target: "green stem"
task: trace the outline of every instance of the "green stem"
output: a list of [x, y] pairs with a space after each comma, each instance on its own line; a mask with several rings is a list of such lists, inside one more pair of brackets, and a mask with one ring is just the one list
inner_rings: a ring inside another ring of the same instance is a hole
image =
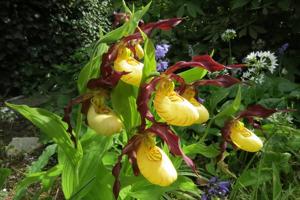
[[76, 124], [75, 133], [76, 142], [78, 145], [79, 135], [81, 130], [82, 124], [82, 119], [81, 108], [81, 104], [78, 109], [77, 114]]
[[213, 121], [214, 121], [214, 118], [212, 118], [209, 122], [206, 129], [205, 130], [204, 134], [200, 140], [201, 143], [203, 143], [208, 134], [208, 132], [211, 126]]

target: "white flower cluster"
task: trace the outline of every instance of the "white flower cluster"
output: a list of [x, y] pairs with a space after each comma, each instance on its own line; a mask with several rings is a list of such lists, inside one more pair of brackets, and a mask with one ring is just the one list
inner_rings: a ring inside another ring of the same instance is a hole
[[277, 58], [274, 54], [269, 51], [260, 51], [256, 52], [252, 52], [245, 57], [244, 61], [248, 66], [248, 70], [243, 73], [242, 77], [243, 79], [247, 79], [255, 82], [259, 84], [263, 84], [265, 76], [265, 72], [269, 71], [270, 73], [274, 73], [275, 70], [278, 65], [277, 60]]
[[270, 121], [274, 123], [281, 124], [289, 124], [293, 123], [292, 120], [293, 122], [293, 118], [291, 114], [289, 113], [284, 113], [278, 112], [273, 114], [267, 119]]
[[233, 29], [227, 29], [223, 34], [222, 32], [221, 38], [223, 41], [228, 42], [233, 39], [237, 36], [236, 31]]
[[0, 120], [5, 121], [12, 122], [17, 118], [17, 114], [12, 110], [7, 107], [0, 107]]

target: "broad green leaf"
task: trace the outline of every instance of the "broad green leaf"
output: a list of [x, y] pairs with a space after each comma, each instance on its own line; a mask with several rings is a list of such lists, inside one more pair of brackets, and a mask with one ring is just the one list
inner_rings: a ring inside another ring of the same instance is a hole
[[215, 109], [218, 103], [219, 103], [229, 95], [229, 90], [225, 89], [220, 89], [216, 91], [210, 96], [209, 101], [209, 107], [211, 112], [213, 112]]
[[77, 151], [74, 147], [74, 145], [70, 138], [69, 134], [66, 131], [68, 126], [62, 120], [59, 116], [44, 109], [38, 108], [32, 108], [25, 105], [17, 105], [6, 103], [7, 106], [17, 111], [30, 121], [36, 126], [45, 134], [55, 142], [62, 149], [66, 156], [70, 159], [71, 163], [75, 165], [76, 161], [77, 163], [81, 156], [80, 151]]
[[133, 183], [132, 186], [131, 190], [128, 195], [133, 198], [140, 200], [147, 200], [160, 199], [161, 196], [167, 192], [175, 191], [176, 190], [187, 191], [191, 192], [193, 191], [197, 192], [197, 188], [193, 181], [188, 178], [183, 176], [179, 176], [175, 183], [171, 185], [166, 187], [162, 187], [154, 185], [145, 180], [144, 178], [141, 180]]
[[44, 180], [54, 179], [61, 174], [62, 168], [62, 166], [61, 165], [57, 165], [46, 171], [29, 174], [21, 181], [18, 183], [15, 192], [14, 200], [18, 200], [22, 199], [22, 198], [27, 187], [28, 187], [32, 184], [41, 181], [46, 181]]
[[11, 174], [11, 170], [7, 168], [0, 168], [0, 189], [2, 188], [5, 182], [7, 177]]
[[204, 144], [200, 142], [199, 142], [183, 147], [183, 151], [188, 155], [196, 154], [200, 154], [208, 158], [213, 158], [219, 155], [219, 151], [216, 147], [215, 145], [211, 145], [207, 146]]
[[112, 31], [107, 34], [102, 38], [99, 41], [99, 43], [111, 43], [117, 41], [123, 37], [129, 35], [133, 33], [138, 25], [139, 21], [148, 10], [151, 4], [151, 2], [146, 5], [146, 6], [134, 13], [133, 14], [130, 18], [129, 21], [125, 22], [122, 26]]
[[126, 4], [125, 0], [122, 0], [122, 4], [124, 9], [126, 13], [132, 14], [131, 10], [130, 10]]
[[92, 130], [88, 129], [87, 133], [81, 138], [81, 143], [84, 151], [83, 153], [83, 157], [79, 164], [78, 171], [78, 184], [75, 191], [72, 196], [72, 199], [86, 199], [85, 196], [89, 193], [91, 189], [93, 189], [98, 177], [96, 175], [100, 165], [102, 164], [102, 159], [104, 155], [111, 147], [113, 143], [113, 137], [102, 136], [98, 135]]
[[120, 80], [117, 86], [116, 86], [112, 92], [111, 97], [112, 104], [114, 109], [121, 117], [125, 127], [127, 134], [131, 132], [133, 128], [139, 124], [139, 115], [137, 111], [137, 107], [136, 102], [138, 88], [135, 87], [127, 84], [121, 81]]
[[45, 150], [43, 151], [42, 155], [40, 155], [37, 161], [34, 161], [28, 169], [28, 173], [33, 173], [41, 171], [47, 164], [52, 155], [54, 155], [56, 153], [56, 149], [57, 145], [56, 144], [52, 144], [52, 145], [47, 146]]
[[61, 183], [63, 192], [66, 199], [70, 199], [78, 184], [78, 176], [77, 165], [72, 164], [72, 162], [70, 162], [70, 160], [64, 153], [62, 148], [60, 146], [58, 149], [58, 160], [59, 164], [63, 166], [61, 178]]
[[215, 116], [215, 119], [221, 119], [219, 118], [229, 117], [238, 111], [241, 103], [241, 88], [242, 87], [238, 86], [238, 90], [235, 98], [231, 104], [227, 106], [220, 112]]
[[281, 187], [280, 176], [279, 171], [278, 171], [276, 166], [273, 162], [272, 166], [273, 172], [273, 190], [272, 194], [273, 198], [271, 199], [276, 200], [277, 200], [281, 199], [282, 185]]
[[86, 91], [86, 87], [88, 80], [89, 80], [98, 76], [99, 76], [100, 67], [102, 60], [102, 55], [108, 50], [108, 46], [106, 44], [102, 43], [100, 43], [100, 44], [96, 46], [95, 51], [90, 60], [82, 69], [79, 74], [77, 84], [78, 89], [80, 94], [84, 93]]
[[180, 76], [188, 83], [194, 82], [194, 81], [202, 79], [207, 73], [208, 71], [205, 69], [200, 68], [196, 67], [185, 71], [178, 74]]
[[95, 178], [91, 184], [91, 188], [87, 194], [81, 199], [94, 200], [115, 200], [114, 196], [113, 195], [113, 190], [112, 185], [113, 187], [114, 178], [110, 169], [105, 168], [103, 164], [99, 164], [98, 166], [97, 164], [97, 169], [95, 172]]
[[146, 34], [144, 34], [141, 30], [141, 33], [143, 36], [145, 42], [144, 45], [144, 65], [142, 79], [142, 84], [145, 80], [151, 73], [156, 72], [156, 67], [155, 52], [155, 48], [153, 42], [148, 38]]

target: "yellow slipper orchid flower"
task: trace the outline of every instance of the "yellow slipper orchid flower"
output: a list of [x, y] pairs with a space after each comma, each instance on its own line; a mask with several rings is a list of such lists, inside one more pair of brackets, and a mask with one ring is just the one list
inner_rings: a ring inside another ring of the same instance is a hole
[[199, 117], [199, 114], [197, 109], [186, 99], [174, 91], [174, 83], [168, 80], [164, 79], [159, 83], [159, 84], [154, 100], [154, 106], [158, 115], [169, 124], [179, 126], [187, 126], [191, 125], [197, 121]]
[[111, 109], [106, 106], [102, 105], [99, 105], [99, 102], [97, 102], [97, 97], [94, 97], [89, 108], [87, 115], [87, 120], [89, 127], [93, 129], [97, 134], [108, 136], [120, 132], [123, 126], [121, 121]]
[[[143, 63], [140, 62], [135, 59], [131, 54], [132, 54], [131, 50], [125, 47], [120, 47], [118, 51], [118, 55], [115, 61], [114, 62], [114, 69], [119, 72], [129, 72], [129, 74], [123, 75], [121, 78], [121, 80], [128, 84], [133, 85], [138, 87], [140, 84], [142, 76], [143, 67], [144, 67]], [[139, 48], [137, 50], [138, 57], [142, 56], [142, 53], [139, 51], [143, 50]]]
[[251, 152], [256, 152], [260, 150], [263, 146], [263, 144], [262, 140], [251, 131], [245, 127], [243, 123], [237, 120], [235, 120], [232, 124], [230, 128], [230, 137], [233, 143], [239, 148], [246, 151]]
[[197, 110], [199, 114], [199, 116], [195, 123], [200, 124], [205, 123], [209, 118], [209, 113], [207, 109], [200, 103], [195, 99], [195, 92], [193, 88], [189, 87], [184, 92], [182, 96], [188, 100]]
[[167, 186], [173, 183], [177, 178], [177, 172], [168, 156], [167, 156], [163, 150], [156, 146], [153, 140], [150, 136], [145, 136], [147, 137], [143, 138], [137, 150], [137, 156], [136, 154], [137, 164], [141, 174], [150, 182], [153, 184], [161, 186]]

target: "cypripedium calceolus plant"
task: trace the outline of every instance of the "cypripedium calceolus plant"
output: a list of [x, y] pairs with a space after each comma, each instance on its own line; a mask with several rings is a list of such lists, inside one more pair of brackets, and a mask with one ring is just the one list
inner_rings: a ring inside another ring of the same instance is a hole
[[[163, 72], [158, 72], [156, 68], [155, 49], [150, 37], [154, 29], [165, 31], [170, 30], [179, 24], [183, 19], [175, 18], [160, 20], [156, 22], [144, 23], [141, 19], [149, 8], [150, 4], [140, 10], [130, 11], [123, 1], [126, 13], [116, 14], [116, 20], [114, 24], [120, 26], [102, 37], [95, 44], [95, 49], [88, 64], [80, 71], [77, 84], [80, 95], [70, 101], [64, 110], [63, 122], [54, 114], [44, 110], [33, 109], [26, 106], [7, 105], [17, 110], [46, 132], [56, 142], [59, 149], [57, 152], [59, 164], [50, 170], [51, 176], [43, 172], [39, 180], [48, 180], [45, 182], [52, 182], [53, 174], [61, 175], [63, 191], [66, 199], [84, 199], [85, 195], [95, 194], [89, 190], [98, 189], [98, 185], [91, 185], [101, 183], [101, 187], [113, 188], [114, 198], [118, 198], [121, 187], [121, 183], [127, 176], [129, 170], [122, 170], [122, 164], [128, 161], [122, 157], [127, 155], [135, 176], [141, 175], [151, 184], [166, 187], [179, 180], [176, 167], [172, 162], [171, 156], [180, 156], [195, 174], [196, 183], [200, 183], [201, 178], [193, 161], [181, 149], [180, 138], [171, 126], [187, 126], [206, 123], [211, 118], [205, 129], [209, 130], [211, 123], [215, 118], [206, 108], [202, 101], [198, 101], [198, 93], [201, 93], [201, 86], [209, 85], [227, 88], [235, 84], [241, 84], [240, 80], [229, 75], [220, 75], [213, 79], [203, 79], [203, 73], [220, 71], [243, 67], [243, 64], [226, 66], [217, 62], [209, 55], [196, 55], [189, 61], [180, 61], [175, 63]], [[245, 151], [254, 152], [259, 151], [263, 146], [262, 140], [251, 131], [244, 126], [242, 119], [245, 118], [255, 128], [259, 128], [259, 124], [255, 121], [253, 117], [265, 118], [280, 110], [269, 109], [254, 104], [234, 118], [231, 108], [229, 114], [220, 112], [225, 122], [221, 131], [223, 140], [221, 144], [221, 155], [226, 149], [226, 144], [230, 143], [234, 147]], [[119, 152], [119, 146], [123, 146], [114, 166], [103, 164], [102, 156], [111, 150]], [[76, 120], [76, 127], [73, 131], [71, 120], [72, 107], [81, 103]], [[111, 169], [115, 180], [112, 187], [109, 182], [103, 183], [104, 179], [110, 180], [112, 179], [102, 177], [107, 169]], [[114, 143], [111, 136], [118, 141], [118, 146], [111, 147]], [[192, 75], [185, 75], [196, 72], [189, 68], [197, 68], [198, 72]], [[165, 143], [164, 152], [160, 147], [161, 143]], [[122, 133], [122, 139], [117, 138], [117, 133]], [[234, 105], [235, 113], [239, 106]], [[181, 71], [188, 72], [182, 76]], [[84, 128], [83, 123], [90, 129]], [[88, 199], [95, 199], [91, 195]], [[105, 171], [99, 175], [100, 170]], [[199, 79], [194, 80], [199, 74]]]
[[[98, 135], [109, 136], [119, 133], [123, 130], [130, 137], [127, 143], [123, 148], [112, 171], [115, 181], [113, 187], [114, 195], [117, 199], [121, 188], [120, 175], [123, 155], [127, 155], [133, 170], [134, 175], [143, 175], [150, 183], [161, 186], [169, 186], [177, 180], [177, 171], [167, 154], [155, 142], [155, 136], [160, 137], [166, 144], [171, 154], [175, 156], [181, 156], [185, 162], [200, 179], [195, 165], [191, 159], [185, 155], [180, 146], [180, 139], [170, 126], [189, 126], [193, 124], [203, 124], [209, 120], [210, 115], [203, 103], [198, 101], [198, 86], [210, 85], [222, 87], [229, 87], [242, 81], [229, 75], [220, 75], [216, 79], [204, 80], [198, 80], [187, 83], [185, 79], [176, 72], [185, 68], [198, 68], [212, 72], [241, 67], [245, 65], [232, 65], [226, 66], [214, 61], [210, 55], [198, 55], [193, 57], [191, 61], [180, 61], [171, 66], [164, 72], [157, 73], [153, 44], [149, 38], [154, 29], [169, 30], [178, 25], [183, 20], [178, 18], [167, 19], [146, 24], [135, 20], [143, 15], [144, 11], [137, 14], [131, 13], [118, 14], [114, 25], [120, 25], [122, 20], [125, 24], [117, 28], [115, 33], [104, 37], [100, 42], [107, 44], [107, 49], [99, 56], [100, 62], [99, 74], [89, 74], [85, 90], [80, 96], [70, 101], [65, 108], [64, 120], [68, 125], [68, 130], [76, 148], [78, 140], [73, 133], [70, 116], [73, 105], [82, 104], [81, 111], [86, 117], [87, 126], [94, 130]], [[225, 151], [226, 141], [243, 150], [253, 152], [259, 151], [262, 147], [262, 140], [244, 126], [240, 119], [244, 117], [250, 119], [254, 116], [265, 116], [258, 111], [263, 110], [263, 114], [270, 110], [258, 106], [240, 114], [237, 118], [228, 121], [222, 131], [224, 141], [221, 146], [221, 152]], [[133, 92], [128, 98], [135, 98], [137, 111], [140, 116], [136, 127], [129, 129], [127, 119], [126, 112], [136, 112], [128, 107], [126, 111], [115, 102], [128, 101], [123, 98], [112, 100], [112, 96], [119, 91], [118, 85], [136, 92], [136, 97]], [[123, 33], [126, 29], [131, 29], [130, 33]], [[113, 100], [112, 104], [108, 103]]]
[[284, 110], [268, 109], [262, 106], [257, 104], [249, 107], [245, 110], [240, 113], [236, 118], [229, 120], [225, 123], [224, 127], [221, 131], [224, 141], [220, 144], [221, 150], [221, 158], [226, 146], [227, 142], [231, 144], [235, 147], [242, 150], [249, 152], [257, 152], [262, 149], [263, 145], [263, 141], [252, 131], [245, 127], [244, 123], [241, 121], [244, 117], [254, 128], [261, 129], [260, 124], [253, 118], [266, 118], [276, 112], [285, 112], [290, 110]]

